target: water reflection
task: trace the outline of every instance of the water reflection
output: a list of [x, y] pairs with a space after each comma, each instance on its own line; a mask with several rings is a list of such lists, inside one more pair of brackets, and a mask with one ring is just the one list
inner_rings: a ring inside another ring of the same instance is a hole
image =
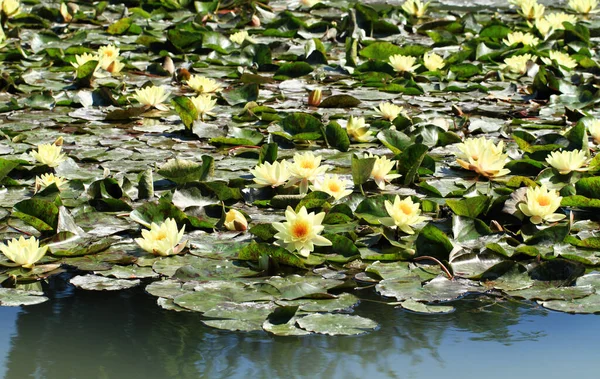
[[[552, 313], [521, 303], [488, 301], [484, 303], [468, 299], [456, 303], [457, 311], [449, 315], [428, 316], [412, 314], [367, 300], [356, 310], [357, 314], [373, 318], [381, 324], [381, 329], [364, 336], [348, 337], [313, 336], [303, 337], [274, 337], [261, 333], [233, 333], [208, 328], [202, 325], [197, 314], [165, 311], [155, 306], [155, 299], [138, 290], [108, 293], [88, 292], [73, 289], [64, 278], [53, 282], [49, 292], [53, 298], [50, 302], [22, 309], [18, 314], [6, 361], [6, 379], [37, 378], [242, 378], [306, 377], [349, 378], [368, 376], [394, 378], [425, 378], [492, 362], [505, 358], [531, 354], [531, 345], [554, 343], [548, 331], [554, 329], [545, 320], [577, 317], [579, 322], [595, 325], [593, 333], [598, 334], [598, 318], [594, 316], [572, 316]], [[11, 312], [2, 307], [0, 313], [4, 325]], [[486, 348], [494, 352], [486, 357]], [[486, 374], [486, 378], [497, 376]]]

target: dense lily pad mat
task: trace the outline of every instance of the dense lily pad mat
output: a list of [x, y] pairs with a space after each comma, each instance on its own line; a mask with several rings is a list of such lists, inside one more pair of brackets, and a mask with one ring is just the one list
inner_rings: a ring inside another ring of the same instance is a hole
[[[599, 250], [600, 159], [596, 155], [600, 132], [596, 109], [598, 100], [597, 17], [558, 9], [531, 17], [520, 8], [451, 12], [432, 6], [423, 14], [409, 7], [348, 2], [166, 2], [144, 1], [125, 4], [68, 5], [48, 2], [23, 4], [19, 13], [3, 12], [0, 92], [0, 232], [4, 241], [25, 235], [37, 237], [49, 251], [32, 268], [2, 259], [0, 305], [27, 305], [46, 301], [39, 283], [66, 270], [77, 274], [70, 283], [87, 290], [118, 290], [143, 285], [161, 307], [174, 311], [202, 313], [202, 322], [215, 328], [245, 331], [264, 330], [275, 335], [358, 334], [377, 328], [377, 322], [349, 314], [360, 300], [360, 286], [373, 286], [388, 304], [421, 313], [452, 313], [451, 302], [469, 294], [524, 298], [555, 310], [577, 313], [600, 313]], [[322, 215], [323, 231], [309, 251], [289, 248], [275, 223], [304, 210]], [[150, 254], [134, 241], [144, 231], [169, 219], [185, 232], [182, 243], [160, 256]], [[289, 178], [290, 162], [310, 151], [321, 165], [318, 177]], [[256, 166], [284, 167], [273, 183], [258, 181]], [[53, 160], [37, 159], [38, 146], [53, 144], [62, 153]], [[104, 62], [97, 53], [109, 43], [119, 48], [118, 59]], [[464, 153], [473, 139], [481, 138], [481, 157]], [[349, 185], [336, 191], [323, 183], [341, 178]], [[572, 159], [552, 157], [558, 151], [572, 152]], [[510, 32], [532, 33], [529, 41]], [[63, 181], [43, 182], [51, 173]], [[553, 210], [534, 208], [541, 207], [558, 200]], [[161, 87], [152, 97], [139, 94]], [[234, 222], [228, 219], [231, 210], [239, 211]], [[558, 19], [548, 30], [543, 23]], [[546, 193], [532, 192], [540, 184]]]

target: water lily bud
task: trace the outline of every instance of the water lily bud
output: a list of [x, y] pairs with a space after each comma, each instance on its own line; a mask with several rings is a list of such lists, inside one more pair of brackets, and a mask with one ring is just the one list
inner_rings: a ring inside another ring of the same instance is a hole
[[61, 3], [60, 8], [60, 12], [63, 19], [67, 23], [72, 21], [73, 17], [69, 11], [69, 9], [66, 3]]
[[177, 70], [176, 75], [176, 79], [181, 82], [183, 81], [187, 81], [189, 80], [191, 76], [190, 72], [186, 69], [185, 68], [181, 68]]
[[162, 65], [163, 69], [171, 74], [172, 74], [175, 72], [175, 68], [173, 60], [168, 56], [166, 56], [164, 60]]
[[230, 209], [226, 214], [224, 225], [228, 230], [233, 231], [243, 231], [247, 230], [248, 224], [246, 219], [244, 215], [240, 212], [234, 209]]
[[260, 19], [256, 14], [252, 16], [250, 23], [251, 26], [256, 27], [260, 27], [261, 23]]
[[310, 106], [317, 106], [321, 103], [322, 99], [322, 90], [320, 89], [316, 89], [312, 91], [309, 93], [308, 104]]

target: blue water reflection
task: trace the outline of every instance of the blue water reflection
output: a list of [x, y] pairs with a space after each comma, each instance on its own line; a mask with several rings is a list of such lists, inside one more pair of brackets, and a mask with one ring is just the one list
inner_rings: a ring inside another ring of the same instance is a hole
[[596, 341], [600, 340], [600, 317], [592, 315], [571, 315], [546, 311], [529, 304], [489, 299], [483, 303], [468, 298], [455, 304], [458, 310], [450, 315], [428, 316], [413, 314], [371, 301], [364, 301], [355, 313], [376, 319], [382, 325], [379, 330], [363, 336], [347, 337], [312, 336], [304, 337], [273, 337], [263, 333], [233, 333], [204, 327], [197, 314], [165, 311], [156, 306], [155, 299], [139, 290], [108, 293], [77, 291], [64, 281], [56, 280], [49, 292], [53, 299], [43, 304], [22, 308], [0, 308], [0, 353], [4, 358], [1, 376], [10, 379], [37, 378], [65, 379], [70, 378], [336, 378], [479, 378], [536, 377], [553, 378], [563, 377], [596, 378], [598, 369]]

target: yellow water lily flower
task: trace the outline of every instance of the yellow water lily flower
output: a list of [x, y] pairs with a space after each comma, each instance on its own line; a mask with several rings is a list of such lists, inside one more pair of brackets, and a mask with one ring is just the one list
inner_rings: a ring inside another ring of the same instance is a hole
[[549, 58], [543, 57], [541, 58], [544, 63], [551, 65], [554, 60], [558, 65], [568, 69], [572, 69], [577, 67], [577, 63], [574, 59], [569, 56], [569, 54], [558, 51], [551, 50], [549, 53]]
[[519, 203], [519, 208], [526, 216], [530, 217], [530, 221], [534, 224], [539, 224], [544, 221], [549, 222], [554, 222], [559, 221], [566, 217], [566, 216], [562, 214], [554, 213], [560, 206], [562, 198], [556, 190], [548, 190], [544, 184], [540, 187], [527, 187], [526, 203]]
[[539, 43], [539, 39], [529, 33], [518, 32], [514, 32], [507, 35], [506, 39], [503, 39], [503, 43], [508, 46], [513, 46], [513, 45], [521, 43], [526, 46], [534, 46]]
[[199, 93], [210, 93], [219, 92], [222, 88], [221, 84], [213, 79], [202, 76], [196, 75], [192, 75], [187, 81], [187, 85]]
[[404, 112], [404, 108], [396, 105], [392, 103], [383, 102], [379, 104], [379, 108], [374, 108], [375, 112], [376, 111], [385, 119], [392, 121], [402, 113]]
[[592, 121], [588, 123], [587, 127], [590, 134], [594, 140], [597, 144], [600, 144], [600, 120], [598, 119], [593, 119]]
[[62, 177], [56, 176], [52, 173], [44, 174], [36, 177], [34, 186], [35, 188], [35, 192], [37, 192], [41, 189], [45, 188], [51, 185], [51, 184], [55, 184], [60, 191], [61, 186], [65, 185], [68, 181]]
[[400, 54], [396, 54], [389, 57], [389, 64], [393, 67], [395, 71], [402, 72], [415, 72], [413, 71], [421, 65], [416, 63], [416, 57], [409, 56], [405, 56]]
[[424, 4], [419, 0], [406, 0], [402, 5], [402, 9], [408, 14], [420, 18], [424, 16], [430, 3], [428, 2]]
[[3, 12], [5, 16], [10, 17], [14, 16], [20, 13], [21, 9], [20, 8], [20, 2], [17, 0], [3, 0], [1, 3], [2, 8], [2, 12]]
[[376, 158], [370, 177], [373, 178], [379, 189], [384, 190], [386, 183], [401, 176], [400, 174], [388, 174], [395, 166], [396, 162], [390, 160], [384, 156], [375, 156], [369, 153], [364, 154], [364, 158]]
[[284, 161], [271, 163], [267, 162], [258, 165], [253, 169], [249, 170], [254, 177], [254, 182], [261, 186], [277, 187], [283, 185], [290, 178], [290, 173], [287, 168], [287, 162], [283, 160]]
[[98, 55], [102, 69], [107, 70], [112, 63], [119, 58], [119, 54], [120, 50], [113, 44], [102, 46], [98, 49]]
[[553, 12], [555, 13], [548, 14], [543, 18], [549, 22], [553, 29], [560, 30], [564, 29], [563, 22], [568, 22], [572, 24], [576, 24], [577, 20], [576, 16], [562, 12]]
[[18, 240], [14, 238], [7, 243], [9, 244], [0, 243], [0, 250], [10, 260], [26, 268], [30, 268], [45, 255], [48, 248], [47, 246], [39, 247], [39, 241], [33, 236], [28, 240], [21, 236]]
[[76, 55], [75, 58], [76, 62], [71, 62], [71, 65], [76, 68], [76, 69], [85, 64], [91, 61], [98, 61], [98, 63], [100, 59], [97, 54], [84, 53], [80, 55]]
[[243, 30], [230, 35], [229, 39], [236, 44], [240, 45], [245, 41], [247, 41], [251, 43], [256, 43], [256, 41], [251, 38], [246, 30]]
[[598, 4], [597, 0], [569, 0], [568, 4], [569, 8], [570, 8], [574, 11], [581, 14], [588, 14], [593, 11], [594, 11]]
[[546, 162], [558, 171], [561, 175], [565, 175], [570, 173], [573, 171], [586, 171], [589, 169], [582, 167], [587, 163], [587, 159], [586, 152], [582, 150], [575, 150], [571, 151], [554, 151], [550, 153], [548, 157], [546, 157]]
[[32, 157], [36, 159], [40, 163], [47, 165], [49, 167], [57, 167], [61, 163], [66, 160], [66, 155], [61, 152], [62, 147], [55, 144], [43, 144], [37, 146], [38, 151], [33, 151], [30, 153]]
[[168, 217], [164, 222], [159, 225], [153, 222], [151, 225], [150, 230], [142, 230], [142, 238], [135, 239], [135, 242], [144, 250], [153, 254], [161, 256], [167, 256], [177, 254], [181, 252], [185, 247], [188, 241], [180, 242], [183, 237], [185, 229], [185, 224], [180, 231], [174, 219]]
[[520, 12], [519, 12], [522, 16], [528, 20], [534, 20], [538, 19], [542, 17], [544, 13], [545, 7], [544, 5], [540, 4], [535, 0], [525, 0], [520, 2]]
[[395, 226], [399, 228], [404, 232], [408, 234], [414, 234], [414, 230], [410, 227], [424, 221], [428, 218], [420, 216], [421, 212], [420, 205], [419, 203], [414, 203], [410, 196], [400, 201], [400, 196], [396, 194], [393, 205], [388, 199], [384, 203], [387, 212], [392, 219], [386, 218], [379, 219], [383, 225], [390, 226]]
[[121, 72], [121, 71], [125, 66], [119, 59], [113, 61], [104, 69], [107, 71], [111, 73], [111, 74], [115, 74]]
[[292, 163], [288, 163], [287, 166], [291, 176], [290, 181], [287, 186], [291, 186], [297, 183], [299, 183], [300, 194], [306, 194], [309, 187], [309, 182], [314, 182], [318, 176], [325, 174], [332, 166], [326, 165], [320, 166], [322, 158], [321, 156], [315, 156], [312, 152], [308, 151], [308, 152], [295, 154]]
[[248, 223], [244, 215], [239, 211], [234, 209], [230, 209], [226, 214], [224, 224], [225, 228], [231, 231], [245, 231], [248, 227]]
[[457, 158], [457, 163], [462, 167], [468, 170], [474, 171], [483, 176], [490, 178], [500, 177], [508, 174], [510, 170], [504, 168], [507, 161], [508, 155], [503, 153], [503, 142], [501, 141], [496, 145], [492, 142], [482, 137], [477, 139], [468, 139], [463, 143], [458, 145], [459, 152], [455, 154]]
[[310, 186], [311, 190], [316, 191], [321, 191], [326, 193], [333, 197], [336, 201], [351, 194], [353, 192], [352, 189], [354, 185], [352, 181], [339, 178], [336, 174], [332, 175], [326, 174], [323, 179], [317, 179], [314, 184]]
[[552, 24], [544, 18], [542, 18], [535, 21], [535, 28], [539, 31], [541, 35], [545, 37], [549, 34], [552, 29]]
[[199, 117], [203, 121], [205, 115], [215, 115], [210, 111], [215, 108], [217, 102], [217, 98], [213, 99], [211, 95], [207, 94], [202, 94], [198, 96], [190, 98], [196, 109]]
[[322, 90], [317, 88], [318, 89], [313, 90], [309, 93], [308, 102], [307, 102], [309, 106], [317, 106], [321, 103], [322, 99]]
[[141, 105], [153, 107], [163, 110], [169, 109], [162, 104], [170, 96], [170, 92], [166, 91], [164, 87], [160, 86], [149, 86], [141, 89], [136, 89], [133, 98], [138, 101]]
[[445, 62], [443, 58], [439, 55], [434, 52], [429, 52], [424, 54], [423, 59], [423, 65], [430, 71], [436, 71], [441, 69], [445, 66]]
[[331, 241], [319, 235], [324, 229], [322, 222], [325, 216], [324, 212], [316, 214], [314, 212], [308, 213], [303, 205], [297, 214], [289, 205], [285, 212], [286, 222], [282, 223], [278, 222], [272, 223], [273, 227], [279, 232], [275, 236], [277, 245], [285, 247], [288, 251], [292, 252], [297, 251], [302, 257], [308, 257], [313, 250], [314, 252], [314, 246], [332, 246]]
[[356, 117], [350, 116], [347, 123], [346, 128], [347, 133], [349, 137], [353, 140], [357, 142], [369, 142], [374, 140], [375, 138], [369, 130], [369, 125], [365, 121], [364, 117]]
[[511, 72], [523, 75], [527, 72], [527, 65], [530, 60], [535, 60], [531, 54], [524, 54], [522, 55], [518, 55], [507, 58], [504, 60], [504, 64], [499, 66], [503, 69], [505, 69]]

